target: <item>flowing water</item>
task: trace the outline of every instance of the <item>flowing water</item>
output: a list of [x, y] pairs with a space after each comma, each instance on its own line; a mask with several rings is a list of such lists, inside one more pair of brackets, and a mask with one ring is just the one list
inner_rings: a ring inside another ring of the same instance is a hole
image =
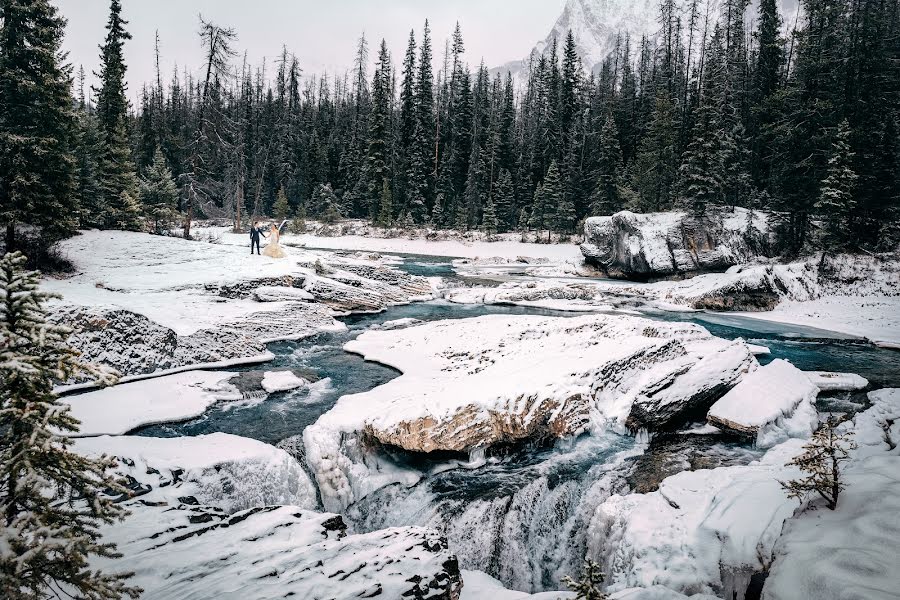
[[[553, 447], [519, 447], [497, 456], [461, 458], [390, 455], [385, 458], [420, 471], [423, 479], [415, 486], [392, 485], [377, 491], [351, 506], [345, 517], [358, 532], [393, 526], [426, 525], [445, 532], [463, 567], [487, 571], [512, 588], [530, 592], [559, 588], [562, 576], [578, 572], [592, 513], [610, 494], [653, 490], [661, 479], [680, 470], [745, 463], [758, 458], [762, 453], [747, 445], [716, 436], [660, 435], [651, 442], [610, 433], [559, 442]], [[203, 417], [184, 423], [147, 427], [135, 433], [154, 436], [188, 436], [220, 431], [285, 445], [302, 459], [302, 444], [296, 443], [303, 429], [332, 407], [340, 396], [369, 390], [399, 375], [397, 371], [343, 351], [341, 346], [369, 328], [391, 320], [409, 318], [430, 321], [495, 314], [575, 316], [571, 313], [525, 307], [465, 305], [436, 301], [391, 308], [379, 314], [343, 317], [346, 331], [320, 334], [298, 342], [270, 344], [275, 359], [264, 366], [235, 369], [248, 377], [258, 370], [292, 369], [319, 381], [304, 389], [212, 407]], [[809, 328], [718, 314], [643, 310], [648, 318], [697, 322], [719, 337], [740, 338], [770, 348], [771, 354], [759, 357], [761, 363], [784, 357], [803, 370], [855, 372], [869, 379], [873, 388], [900, 385], [900, 352], [877, 348], [850, 337]], [[455, 285], [467, 284], [453, 273], [449, 258], [404, 257], [399, 267], [415, 275], [443, 277]], [[854, 412], [864, 406], [866, 395], [845, 393], [819, 399], [820, 411]]]

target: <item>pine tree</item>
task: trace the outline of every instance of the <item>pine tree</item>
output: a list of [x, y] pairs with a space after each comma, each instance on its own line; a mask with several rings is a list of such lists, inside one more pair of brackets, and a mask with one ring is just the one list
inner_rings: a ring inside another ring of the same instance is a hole
[[131, 155], [127, 125], [128, 121], [125, 77], [126, 69], [123, 53], [124, 42], [132, 37], [124, 28], [128, 23], [121, 18], [121, 0], [111, 0], [106, 40], [101, 49], [101, 72], [97, 74], [101, 81], [101, 86], [97, 93], [97, 113], [103, 139], [103, 152], [100, 162], [100, 174], [105, 210], [104, 224], [109, 228], [132, 229], [139, 228], [140, 207], [137, 203], [138, 181]]
[[100, 540], [99, 526], [121, 520], [126, 513], [111, 497], [128, 492], [107, 472], [116, 462], [104, 456], [95, 461], [69, 451], [71, 440], [64, 434], [77, 431], [79, 423], [53, 392], [54, 383], [85, 375], [97, 377], [106, 385], [115, 381], [111, 374], [81, 363], [76, 352], [65, 344], [71, 330], [47, 322], [43, 303], [51, 296], [38, 291], [39, 273], [24, 271], [25, 257], [17, 252], [0, 257], [0, 512], [4, 521], [0, 533], [0, 594], [11, 600], [51, 597], [60, 595], [101, 600], [139, 596], [140, 590], [124, 585], [129, 574], [105, 574], [88, 568], [90, 556], [118, 558], [115, 546]]
[[281, 186], [278, 191], [275, 202], [272, 207], [272, 211], [274, 218], [280, 222], [281, 221], [287, 218], [290, 212], [290, 206], [285, 191], [284, 186]]
[[851, 438], [852, 432], [838, 430], [839, 422], [831, 415], [826, 422], [814, 433], [812, 438], [803, 448], [803, 453], [793, 459], [787, 466], [795, 466], [808, 475], [798, 479], [780, 483], [788, 493], [788, 497], [803, 500], [811, 493], [817, 494], [826, 501], [827, 506], [831, 511], [836, 509], [840, 492], [846, 488], [842, 480], [841, 464], [849, 460], [849, 451], [857, 447]]
[[853, 240], [853, 230], [852, 221], [856, 207], [854, 192], [857, 177], [852, 168], [854, 154], [849, 148], [850, 128], [848, 123], [845, 119], [839, 125], [832, 144], [832, 151], [829, 159], [826, 177], [822, 182], [818, 200], [815, 207], [823, 226], [821, 240], [823, 250], [838, 250], [846, 248]]
[[146, 176], [141, 181], [141, 203], [149, 220], [153, 223], [153, 231], [157, 233], [166, 233], [174, 223], [177, 215], [178, 189], [173, 179], [172, 174], [160, 149], [156, 149], [153, 162], [146, 172]]
[[382, 193], [383, 183], [387, 178], [390, 147], [390, 131], [392, 108], [391, 73], [390, 58], [385, 40], [382, 40], [372, 87], [372, 104], [369, 116], [369, 122], [366, 177], [368, 178], [368, 195], [370, 199], [369, 215], [372, 221], [380, 220], [378, 200]]
[[376, 225], [384, 227], [390, 227], [393, 222], [393, 197], [388, 180], [386, 177], [382, 179], [382, 188], [380, 196], [380, 208]]
[[73, 204], [73, 185], [74, 163], [71, 151], [75, 124], [70, 93], [70, 70], [62, 62], [61, 47], [66, 23], [49, 0], [8, 0], [0, 3], [0, 221], [5, 227], [5, 250], [12, 253], [18, 246], [19, 224], [41, 227], [44, 239], [50, 243], [73, 234], [77, 227], [78, 207]]
[[605, 579], [604, 574], [600, 571], [600, 566], [592, 561], [588, 560], [585, 563], [581, 579], [575, 580], [569, 576], [563, 577], [563, 583], [576, 594], [576, 599], [581, 600], [606, 600], [610, 597], [600, 589]]

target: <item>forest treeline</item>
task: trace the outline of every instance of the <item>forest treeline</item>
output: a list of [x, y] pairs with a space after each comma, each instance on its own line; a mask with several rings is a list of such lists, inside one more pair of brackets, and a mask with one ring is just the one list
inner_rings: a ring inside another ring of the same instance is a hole
[[[594, 74], [582, 69], [572, 32], [531, 59], [522, 83], [469, 63], [459, 26], [440, 49], [438, 62], [429, 27], [410, 33], [406, 54], [394, 60], [383, 41], [371, 50], [365, 36], [358, 41], [353, 69], [339, 76], [308, 76], [286, 48], [276, 62], [252, 67], [238, 53], [236, 31], [201, 20], [201, 39], [206, 61], [196, 74], [160, 74], [140, 91], [140, 105], [130, 108], [126, 99], [122, 47], [129, 38], [118, 0], [112, 0], [97, 89], [85, 90], [83, 73], [76, 78], [73, 110], [59, 106], [59, 151], [68, 153], [55, 194], [64, 211], [53, 227], [169, 228], [201, 216], [243, 220], [249, 215], [365, 218], [383, 226], [420, 224], [495, 232], [531, 229], [572, 233], [584, 217], [628, 209], [643, 212], [685, 209], [698, 215], [735, 206], [769, 211], [782, 252], [793, 254], [817, 248], [879, 250], [895, 248], [900, 234], [900, 0], [802, 0], [802, 10], [785, 25], [774, 0], [760, 0], [757, 17], [750, 22], [748, 0], [725, 0], [716, 15], [701, 0], [660, 0], [658, 35], [638, 40], [621, 37], [615, 51]], [[0, 80], [15, 77], [16, 50], [7, 10], [0, 48]], [[7, 214], [16, 173], [0, 174], [0, 207]], [[17, 112], [5, 103], [6, 85], [0, 86], [0, 129]], [[58, 87], [41, 93], [68, 96], [68, 72], [60, 66]], [[18, 221], [29, 222], [26, 206], [12, 208]], [[12, 6], [43, 3], [11, 0]]]

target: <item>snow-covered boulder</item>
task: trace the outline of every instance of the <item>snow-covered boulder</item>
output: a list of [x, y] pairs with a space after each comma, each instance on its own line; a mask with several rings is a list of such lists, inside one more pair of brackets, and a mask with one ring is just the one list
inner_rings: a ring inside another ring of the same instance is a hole
[[721, 271], [769, 252], [769, 243], [764, 215], [750, 213], [742, 208], [733, 212], [713, 213], [700, 219], [681, 212], [640, 214], [624, 211], [608, 217], [592, 217], [585, 221], [585, 242], [581, 248], [586, 260], [604, 269], [612, 276], [639, 279], [650, 279], [704, 271]]
[[146, 502], [178, 503], [189, 497], [189, 502], [214, 507], [227, 513], [270, 504], [286, 504], [308, 509], [316, 508], [316, 491], [310, 479], [300, 464], [285, 451], [259, 441], [223, 433], [216, 433], [197, 437], [155, 438], [136, 436], [83, 438], [75, 441], [75, 452], [89, 456], [110, 455], [120, 460], [117, 472], [128, 482], [133, 494], [139, 496]]
[[370, 486], [375, 475], [363, 465], [358, 444], [348, 441], [354, 435], [413, 452], [451, 451], [465, 453], [500, 443], [550, 439], [574, 435], [593, 427], [612, 427], [620, 430], [661, 429], [690, 413], [704, 410], [757, 364], [744, 342], [717, 339], [696, 324], [662, 323], [641, 318], [621, 316], [585, 316], [574, 318], [493, 315], [479, 318], [439, 322], [394, 331], [370, 331], [345, 345], [345, 349], [402, 371], [403, 375], [369, 392], [346, 396], [303, 433], [309, 462], [315, 472], [327, 509], [342, 509], [365, 493], [360, 486]]
[[744, 466], [722, 467], [710, 470], [686, 471], [665, 479], [657, 491], [644, 494], [614, 495], [598, 507], [591, 524], [588, 557], [599, 562], [607, 576], [610, 591], [659, 585], [684, 595], [711, 594], [717, 597], [743, 599], [753, 573], [766, 570], [770, 566], [772, 550], [781, 532], [784, 521], [790, 518], [799, 505], [798, 501], [787, 497], [779, 482], [799, 475], [796, 468], [784, 466], [801, 450], [802, 440], [790, 440], [770, 450], [760, 461]]
[[805, 373], [813, 385], [815, 385], [821, 392], [842, 391], [855, 391], [865, 389], [869, 384], [868, 380], [859, 375], [850, 373], [840, 373], [817, 371], [811, 371]]
[[818, 418], [814, 405], [819, 390], [804, 373], [785, 360], [777, 359], [748, 375], [710, 408], [707, 417], [709, 423], [721, 429], [754, 439], [759, 448], [768, 448], [790, 437], [808, 438], [818, 425]]
[[822, 508], [806, 510], [787, 522], [774, 551], [774, 562], [763, 590], [763, 600], [841, 600], [849, 598], [871, 600], [895, 599], [900, 589], [900, 570], [896, 559], [900, 554], [900, 414], [900, 389], [888, 389], [869, 393], [873, 406], [841, 426], [855, 431], [855, 440], [859, 446], [843, 469], [845, 488], [841, 493], [835, 511]]
[[236, 374], [225, 372], [191, 371], [157, 378], [133, 382], [76, 395], [63, 397], [62, 401], [70, 405], [72, 415], [81, 422], [77, 436], [121, 435], [145, 425], [182, 421], [202, 415], [208, 407], [220, 401], [240, 400], [242, 395], [227, 381]]
[[268, 393], [274, 393], [292, 390], [306, 386], [309, 382], [290, 371], [269, 371], [264, 374], [261, 384], [262, 388]]

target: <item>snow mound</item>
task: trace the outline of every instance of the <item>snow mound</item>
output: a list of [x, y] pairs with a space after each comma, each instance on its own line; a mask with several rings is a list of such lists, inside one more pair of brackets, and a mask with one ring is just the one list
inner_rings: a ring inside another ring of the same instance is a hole
[[814, 386], [815, 385], [821, 392], [840, 391], [853, 391], [865, 389], [869, 384], [868, 380], [856, 374], [846, 373], [838, 373], [818, 371], [804, 372]]
[[270, 371], [265, 373], [261, 384], [263, 389], [269, 393], [273, 393], [292, 390], [305, 386], [309, 383], [307, 380], [297, 376], [292, 371], [280, 371], [274, 372]]
[[242, 396], [228, 381], [235, 374], [226, 372], [191, 371], [158, 378], [123, 384], [74, 396], [63, 397], [61, 401], [71, 406], [71, 414], [82, 423], [76, 436], [121, 435], [142, 426], [161, 423], [183, 421], [202, 415], [208, 407], [220, 401], [239, 400]]
[[645, 494], [614, 495], [598, 507], [591, 524], [589, 556], [600, 563], [608, 577], [609, 591], [621, 591], [628, 588], [660, 585], [682, 594], [710, 594], [718, 597], [743, 599], [752, 573], [768, 569], [772, 550], [780, 534], [784, 521], [791, 517], [798, 505], [796, 500], [788, 499], [779, 482], [797, 475], [796, 468], [784, 466], [801, 450], [801, 440], [791, 440], [770, 450], [760, 461], [747, 465], [680, 473], [664, 479], [658, 491]]
[[359, 487], [368, 476], [382, 476], [365, 467], [358, 448], [348, 442], [348, 436], [362, 436], [413, 452], [449, 451], [466, 453], [498, 443], [558, 438], [609, 427], [619, 431], [661, 428], [693, 410], [704, 409], [757, 365], [744, 342], [717, 339], [696, 324], [664, 323], [628, 316], [584, 316], [571, 318], [493, 315], [478, 318], [439, 322], [399, 330], [366, 332], [345, 345], [345, 349], [402, 371], [403, 375], [369, 392], [342, 397], [332, 409], [303, 432], [308, 459], [318, 481], [326, 507], [332, 510], [345, 507], [361, 496]]
[[819, 390], [804, 373], [785, 360], [776, 359], [747, 376], [713, 405], [707, 415], [709, 423], [724, 430], [755, 438], [758, 448], [769, 448], [791, 437], [808, 438], [818, 425], [818, 418], [814, 405]]
[[146, 502], [178, 503], [189, 497], [191, 502], [215, 507], [227, 513], [270, 504], [288, 504], [310, 509], [317, 507], [315, 488], [300, 464], [285, 451], [255, 440], [222, 433], [194, 437], [156, 438], [132, 436], [87, 438], [76, 440], [74, 447], [76, 452], [89, 456], [107, 455], [116, 457], [120, 463], [117, 470], [129, 483], [132, 493]]
[[851, 452], [851, 460], [844, 468], [845, 490], [841, 492], [836, 510], [809, 509], [786, 523], [783, 534], [774, 551], [774, 563], [763, 589], [763, 600], [844, 600], [850, 598], [873, 600], [895, 599], [900, 588], [900, 572], [896, 560], [900, 553], [900, 435], [900, 389], [888, 389], [869, 393], [874, 407], [855, 416], [855, 423], [845, 423], [846, 428], [855, 429], [859, 450]]
[[443, 538], [431, 530], [412, 527], [383, 530], [361, 535], [348, 535], [341, 516], [306, 511], [296, 506], [257, 507], [229, 515], [206, 507], [180, 504], [177, 508], [131, 505], [132, 515], [123, 523], [103, 528], [104, 540], [117, 543], [122, 559], [98, 561], [96, 566], [109, 570], [127, 570], [136, 573], [129, 582], [143, 588], [145, 597], [196, 600], [212, 598], [252, 598], [256, 600], [273, 600], [287, 597], [344, 600], [375, 597], [420, 600], [457, 600], [461, 585], [457, 562]]
[[561, 600], [575, 598], [575, 594], [570, 592], [549, 592], [534, 594], [506, 589], [500, 581], [481, 571], [467, 570], [461, 570], [464, 584], [460, 600]]

